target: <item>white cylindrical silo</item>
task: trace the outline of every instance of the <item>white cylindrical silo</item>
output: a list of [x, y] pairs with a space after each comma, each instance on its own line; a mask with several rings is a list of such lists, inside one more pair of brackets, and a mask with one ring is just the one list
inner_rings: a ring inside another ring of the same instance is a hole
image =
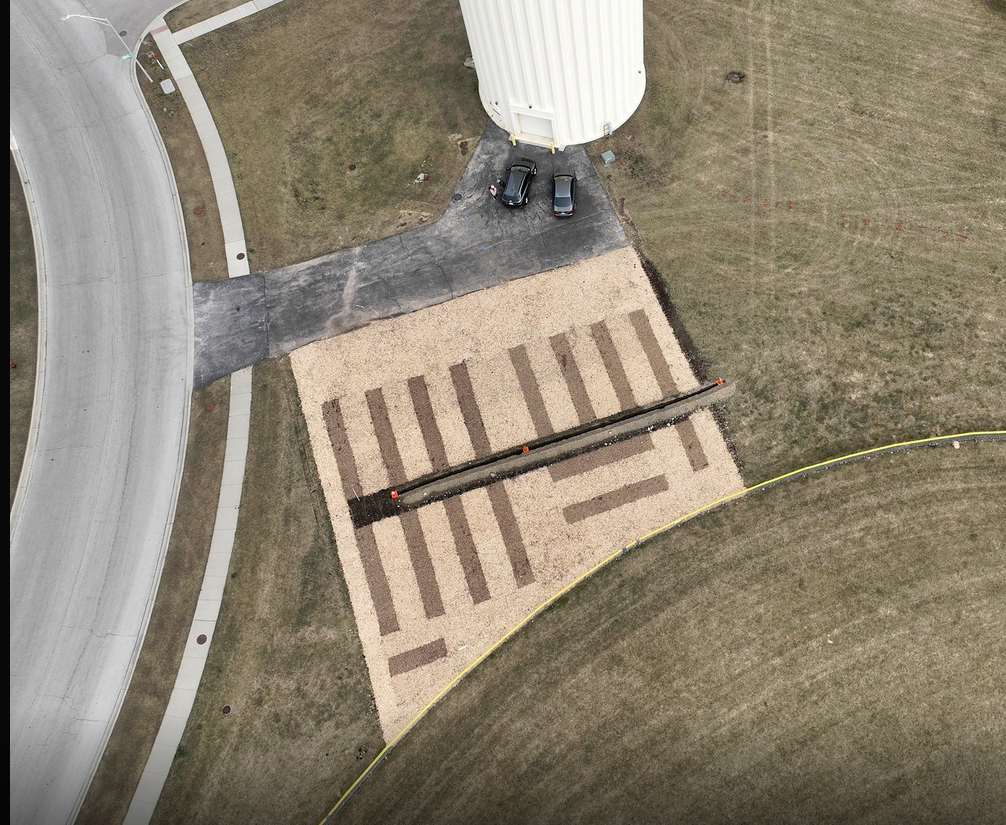
[[645, 71], [643, 63], [643, 0], [459, 0], [477, 72], [481, 101], [492, 120], [518, 140], [560, 149], [569, 144], [582, 144], [609, 133], [626, 121], [639, 104], [645, 89]]

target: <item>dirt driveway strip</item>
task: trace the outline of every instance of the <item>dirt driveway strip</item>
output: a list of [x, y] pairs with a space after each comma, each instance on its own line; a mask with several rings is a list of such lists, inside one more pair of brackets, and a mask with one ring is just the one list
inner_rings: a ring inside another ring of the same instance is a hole
[[[575, 262], [625, 245], [628, 241], [582, 146], [552, 155], [547, 149], [523, 145], [514, 150], [503, 131], [489, 122], [443, 216], [436, 222], [361, 246], [337, 252], [278, 270], [194, 286], [195, 328], [195, 382], [198, 388], [238, 369], [320, 339], [351, 330], [377, 319], [396, 316], [511, 280]], [[487, 187], [516, 155], [533, 158], [539, 168], [528, 206], [511, 211], [491, 199]], [[551, 213], [551, 173], [558, 167], [573, 168], [579, 180], [577, 213], [573, 220], [556, 220]]]
[[395, 516], [354, 527], [348, 502], [414, 478], [699, 386], [633, 251], [626, 247], [565, 267], [515, 281], [303, 347], [290, 355], [359, 629], [385, 738], [391, 740], [440, 689], [522, 618], [574, 578], [641, 533], [743, 486], [713, 415], [702, 409], [681, 423]]

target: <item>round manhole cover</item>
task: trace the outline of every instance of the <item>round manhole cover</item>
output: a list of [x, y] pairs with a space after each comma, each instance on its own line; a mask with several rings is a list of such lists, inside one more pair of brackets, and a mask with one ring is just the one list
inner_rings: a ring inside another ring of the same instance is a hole
[[207, 636], [204, 634], [200, 634], [197, 638], [197, 644], [201, 645], [205, 644], [207, 640]]
[[244, 260], [245, 258], [245, 253], [238, 253], [236, 257], [237, 257], [237, 260]]
[[462, 199], [462, 195], [459, 193], [454, 193], [452, 197], [454, 201], [459, 201]]
[[357, 167], [355, 163], [350, 163], [348, 166], [349, 171], [355, 171]]

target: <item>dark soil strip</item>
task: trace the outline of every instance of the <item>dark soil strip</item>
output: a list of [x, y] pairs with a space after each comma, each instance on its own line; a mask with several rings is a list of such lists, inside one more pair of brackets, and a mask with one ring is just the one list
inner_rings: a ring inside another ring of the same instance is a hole
[[[458, 498], [447, 502], [447, 513], [456, 550], [463, 569], [467, 585], [473, 600], [476, 604], [490, 598], [485, 578], [462, 504]], [[408, 385], [428, 455], [435, 472], [446, 469], [449, 465], [445, 446], [433, 411], [424, 377], [417, 376], [409, 379]], [[403, 525], [409, 516], [414, 517], [417, 529], [419, 525], [417, 514], [409, 513], [402, 516]]]
[[[407, 548], [425, 612], [427, 618], [443, 615], [445, 611], [435, 571], [418, 515], [413, 512], [402, 513], [401, 522]], [[388, 469], [389, 477], [403, 479], [405, 475], [402, 461], [390, 423], [382, 391], [378, 389], [366, 392], [367, 400], [382, 456]], [[420, 426], [432, 463], [437, 467], [435, 455], [442, 458], [441, 468], [448, 467], [443, 442], [433, 416], [425, 381], [421, 376], [409, 380], [409, 385]]]
[[424, 376], [416, 376], [408, 379], [408, 386], [420, 429], [434, 472], [446, 469], [449, 465], [445, 445], [433, 411], [426, 382]]
[[[400, 629], [386, 574], [381, 561], [372, 527], [368, 524], [355, 530], [356, 541], [369, 591], [374, 604], [381, 636], [387, 635]], [[349, 498], [359, 494], [360, 484], [355, 459], [346, 435], [340, 408], [337, 398], [323, 404], [323, 416], [343, 486], [343, 493]]]
[[661, 392], [665, 396], [671, 396], [679, 392], [671, 374], [669, 367], [655, 335], [648, 317], [644, 310], [635, 310], [628, 315], [652, 370]]
[[681, 440], [687, 456], [693, 470], [698, 471], [708, 466], [709, 462], [691, 419], [687, 419], [676, 426], [676, 430]]
[[426, 617], [431, 618], [444, 615], [445, 611], [436, 575], [417, 511], [407, 511], [401, 514], [401, 523], [410, 559], [420, 593]]
[[[549, 467], [550, 478], [554, 481], [559, 481], [653, 449], [653, 444], [649, 434], [580, 455]], [[635, 396], [605, 321], [600, 321], [591, 325], [591, 334], [597, 346], [610, 381], [614, 390], [621, 409], [630, 409], [636, 405]]]
[[[629, 316], [662, 393], [669, 395], [677, 391], [669, 366], [658, 343], [649, 320], [644, 311], [635, 309]], [[697, 435], [693, 424], [689, 419], [677, 425], [677, 431], [686, 451], [686, 455], [693, 469], [697, 471], [706, 467], [709, 463]]]
[[389, 482], [392, 488], [406, 480], [406, 476], [402, 460], [397, 446], [397, 442], [392, 428], [382, 390], [378, 388], [366, 391], [365, 395], [382, 457], [388, 473]]
[[490, 596], [485, 578], [461, 499], [455, 497], [446, 499], [444, 503], [457, 554], [463, 570], [469, 592], [475, 604], [488, 600]]
[[649, 434], [645, 434], [589, 452], [583, 453], [567, 460], [549, 466], [550, 477], [554, 481], [560, 481], [621, 460], [633, 456], [638, 455], [653, 449], [653, 442]]
[[560, 333], [550, 337], [550, 343], [562, 374], [565, 379], [580, 425], [594, 420], [597, 416], [593, 408], [581, 373], [577, 364], [567, 337], [565, 333]]
[[570, 505], [562, 509], [566, 522], [571, 524], [612, 510], [633, 502], [669, 490], [668, 483], [665, 476], [660, 475], [627, 485], [623, 487], [603, 494], [586, 501]]
[[370, 594], [376, 610], [380, 635], [384, 636], [400, 630], [392, 595], [381, 560], [372, 524], [355, 530], [355, 536]]
[[509, 352], [525, 402], [529, 411], [536, 434], [539, 438], [553, 434], [554, 429], [550, 420], [524, 345], [519, 345], [510, 349]]
[[[502, 483], [488, 485], [489, 497], [513, 571], [517, 586], [521, 587], [535, 580], [527, 556], [525, 547], [507, 490]], [[462, 362], [449, 368], [461, 411], [477, 458], [488, 456], [492, 451], [473, 389], [466, 364]]]
[[534, 581], [534, 576], [508, 493], [501, 482], [487, 487], [489, 497], [505, 546], [517, 586], [522, 587]]
[[450, 373], [464, 421], [474, 450], [475, 456], [479, 458], [489, 455], [492, 451], [487, 435], [484, 424], [474, 393], [469, 372], [466, 364], [463, 362], [450, 367]]
[[696, 379], [703, 384], [709, 381], [709, 369], [707, 363], [698, 350], [686, 329], [671, 300], [665, 283], [662, 277], [651, 261], [641, 256], [643, 269], [649, 280], [651, 287], [676, 338], [683, 351]]
[[390, 674], [393, 677], [432, 663], [447, 656], [447, 650], [445, 640], [441, 638], [434, 641], [405, 652], [390, 657], [388, 661]]
[[606, 323], [602, 320], [591, 325], [591, 333], [600, 354], [610, 381], [614, 390], [621, 409], [627, 409], [636, 406], [635, 397]]

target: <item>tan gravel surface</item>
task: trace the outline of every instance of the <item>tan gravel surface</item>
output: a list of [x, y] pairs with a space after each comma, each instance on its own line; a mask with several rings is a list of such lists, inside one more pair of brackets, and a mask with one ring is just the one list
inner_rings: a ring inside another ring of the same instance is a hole
[[[351, 595], [384, 735], [390, 740], [462, 669], [557, 590], [641, 534], [743, 486], [713, 417], [703, 409], [681, 424], [360, 528], [354, 530], [347, 501], [457, 463], [698, 386], [632, 249], [621, 249], [574, 265], [526, 278], [304, 347], [290, 355], [342, 563]], [[683, 442], [697, 442], [686, 454]]]

